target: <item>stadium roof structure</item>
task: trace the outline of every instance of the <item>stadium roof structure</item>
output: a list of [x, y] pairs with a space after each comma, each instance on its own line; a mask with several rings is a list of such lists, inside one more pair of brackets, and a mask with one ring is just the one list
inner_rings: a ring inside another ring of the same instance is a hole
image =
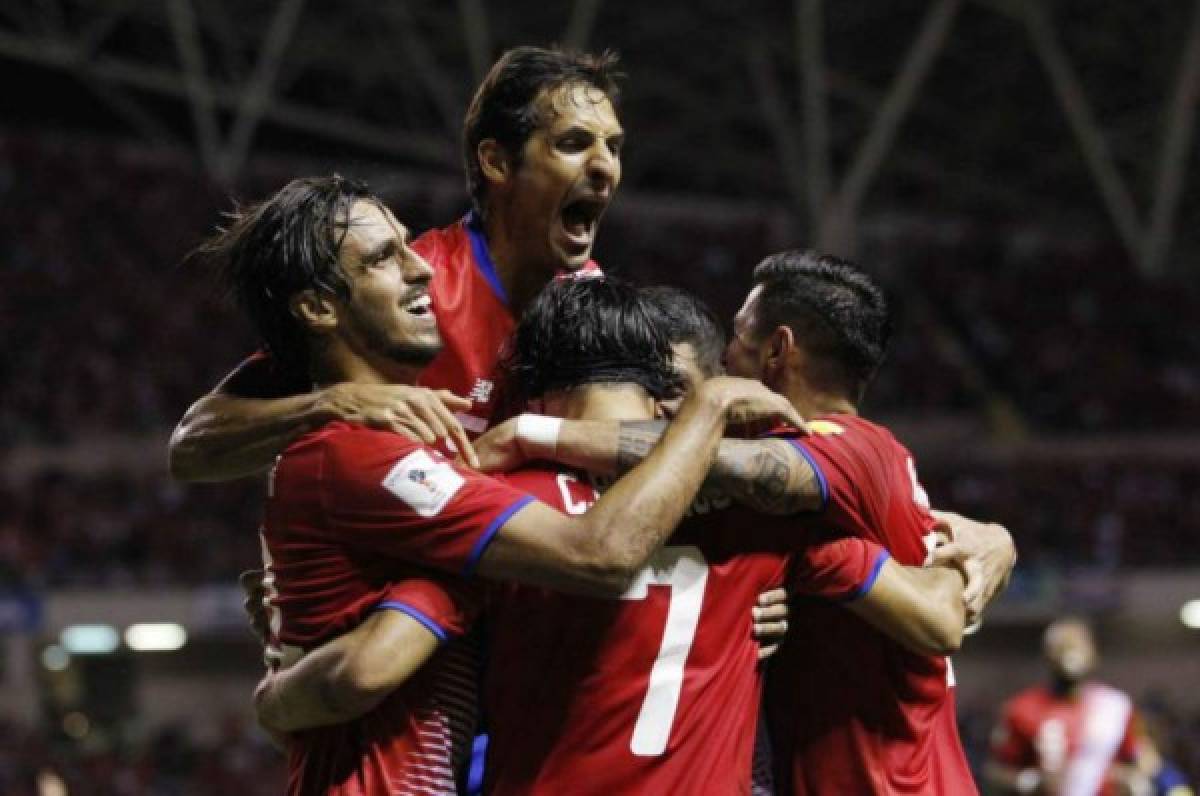
[[1200, 83], [1200, 1], [1100, 2], [1085, 0], [896, 0], [865, 2], [695, 0], [633, 4], [611, 0], [406, 2], [271, 0], [9, 0], [0, 6], [4, 127], [63, 127], [191, 146], [216, 182], [235, 183], [247, 159], [266, 151], [298, 151], [364, 158], [418, 173], [458, 175], [459, 124], [472, 87], [503, 47], [529, 43], [618, 50], [628, 73], [622, 115], [632, 132], [625, 177], [637, 190], [775, 203], [788, 209], [811, 238], [832, 249], [851, 247], [862, 215], [897, 208], [938, 216], [1021, 220], [1113, 238], [1147, 276], [1177, 271], [1200, 247], [1200, 231], [1179, 222], [1200, 212], [1198, 181], [1188, 180]]

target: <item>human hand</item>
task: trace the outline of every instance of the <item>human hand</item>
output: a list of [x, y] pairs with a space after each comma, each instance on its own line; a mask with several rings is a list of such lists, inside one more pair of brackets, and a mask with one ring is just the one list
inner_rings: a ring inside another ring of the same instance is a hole
[[239, 576], [239, 583], [245, 596], [243, 603], [243, 609], [249, 621], [251, 629], [261, 643], [265, 647], [269, 646], [271, 641], [270, 623], [267, 607], [267, 592], [264, 584], [265, 574], [264, 569], [253, 569], [242, 572]]
[[781, 587], [759, 595], [757, 603], [752, 609], [752, 636], [759, 646], [758, 660], [762, 661], [774, 655], [779, 649], [787, 633], [789, 612], [787, 591]]
[[517, 429], [518, 418], [514, 417], [490, 429], [475, 441], [475, 451], [477, 458], [477, 468], [482, 472], [508, 472], [525, 463], [527, 457], [522, 448]]
[[758, 381], [733, 377], [715, 377], [704, 382], [696, 391], [700, 398], [712, 401], [724, 412], [728, 426], [736, 427], [747, 436], [754, 436], [759, 432], [768, 430], [775, 425], [784, 424], [792, 426], [803, 431], [807, 431], [806, 422], [784, 396], [771, 390]]
[[449, 440], [467, 465], [478, 468], [478, 459], [466, 433], [453, 412], [469, 410], [473, 402], [446, 390], [437, 390], [407, 385], [383, 385], [346, 382], [330, 386], [320, 391], [319, 410], [331, 417], [373, 428], [389, 430], [416, 438], [430, 446], [443, 439]]
[[967, 581], [963, 596], [967, 611], [967, 625], [973, 624], [980, 618], [985, 607], [1006, 587], [1016, 560], [1015, 546], [1007, 529], [997, 523], [982, 523], [952, 512], [934, 510], [932, 514], [938, 522], [938, 528], [949, 536], [949, 542], [934, 549], [932, 553], [932, 563], [959, 567]]

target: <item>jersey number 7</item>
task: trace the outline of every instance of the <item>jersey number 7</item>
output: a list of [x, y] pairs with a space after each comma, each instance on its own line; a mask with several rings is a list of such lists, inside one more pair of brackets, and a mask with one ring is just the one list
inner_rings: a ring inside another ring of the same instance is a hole
[[647, 691], [635, 724], [630, 747], [633, 754], [640, 756], [659, 756], [665, 751], [682, 690], [686, 663], [696, 632], [703, 603], [708, 571], [707, 562], [701, 550], [694, 546], [676, 546], [662, 548], [653, 556], [620, 599], [630, 600], [647, 599], [651, 584], [665, 585], [670, 588], [670, 601], [661, 645], [650, 673]]

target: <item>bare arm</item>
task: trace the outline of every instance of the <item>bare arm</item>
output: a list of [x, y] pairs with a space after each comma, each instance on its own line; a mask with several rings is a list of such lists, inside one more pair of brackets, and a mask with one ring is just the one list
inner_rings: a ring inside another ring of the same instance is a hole
[[403, 683], [437, 651], [438, 640], [434, 633], [407, 614], [384, 609], [373, 614], [353, 630], [311, 651], [290, 668], [267, 673], [255, 691], [255, 707], [259, 723], [271, 732], [284, 733], [349, 721], [373, 709], [392, 691]]
[[715, 457], [727, 421], [734, 422], [771, 418], [797, 423], [796, 411], [781, 397], [755, 382], [739, 379], [722, 378], [709, 380], [686, 400], [676, 418], [642, 462], [614, 484], [585, 515], [570, 518], [537, 503], [531, 504], [514, 515], [502, 528], [480, 559], [479, 572], [487, 577], [516, 580], [566, 590], [595, 589], [610, 593], [623, 591], [629, 581], [671, 533], [696, 494]]
[[959, 649], [963, 635], [965, 611], [963, 602], [964, 576], [958, 571], [948, 567], [905, 567], [888, 558], [884, 563], [872, 588], [863, 596], [846, 604], [849, 610], [913, 652], [923, 655], [951, 655]]
[[[486, 470], [510, 469], [530, 458], [550, 458], [563, 464], [603, 475], [618, 475], [628, 471], [642, 461], [654, 447], [666, 427], [665, 421], [562, 421], [553, 451], [543, 450], [522, 439], [515, 418], [492, 430], [477, 442], [482, 467]], [[743, 505], [765, 514], [784, 515], [820, 509], [822, 497], [818, 479], [812, 467], [787, 441], [776, 439], [746, 440], [725, 439], [721, 441], [718, 454], [705, 480], [705, 486], [719, 489]]]
[[246, 361], [226, 377], [213, 391], [199, 399], [189, 408], [171, 435], [168, 453], [170, 473], [181, 481], [224, 481], [255, 474], [267, 469], [286, 446], [304, 433], [336, 419], [408, 433], [430, 444], [449, 437], [471, 465], [477, 464], [471, 444], [453, 412], [468, 409], [471, 402], [447, 392], [402, 385], [339, 384], [311, 392], [290, 394], [268, 359], [260, 358]]

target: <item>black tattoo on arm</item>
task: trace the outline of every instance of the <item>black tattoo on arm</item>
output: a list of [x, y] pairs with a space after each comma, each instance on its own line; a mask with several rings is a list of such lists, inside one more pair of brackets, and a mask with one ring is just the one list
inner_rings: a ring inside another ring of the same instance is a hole
[[[812, 466], [795, 451], [787, 441], [778, 439], [742, 440], [722, 440], [716, 462], [703, 487], [722, 491], [741, 504], [766, 514], [779, 515], [816, 511], [822, 507], [822, 497], [818, 480]], [[619, 474], [623, 474], [641, 462], [656, 443], [666, 425], [664, 421], [622, 422], [620, 428], [616, 461]]]

